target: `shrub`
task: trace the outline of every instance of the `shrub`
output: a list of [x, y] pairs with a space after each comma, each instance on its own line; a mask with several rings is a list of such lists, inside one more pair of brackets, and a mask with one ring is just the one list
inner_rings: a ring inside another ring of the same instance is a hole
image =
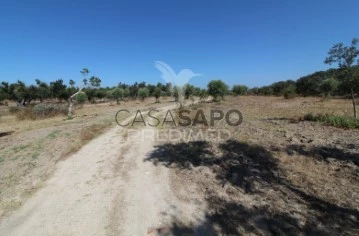
[[283, 92], [284, 92], [283, 94], [285, 99], [289, 99], [293, 98], [297, 96], [296, 91], [296, 86], [294, 85], [289, 85], [289, 86], [285, 88]]
[[66, 105], [62, 104], [42, 103], [44, 104], [39, 104], [34, 106], [32, 110], [32, 111], [36, 116], [37, 117], [48, 117], [55, 116], [60, 114], [67, 115], [68, 109], [68, 108]]
[[284, 93], [284, 98], [287, 99], [291, 99], [296, 97], [298, 95], [294, 92], [286, 91]]
[[232, 88], [232, 92], [234, 96], [237, 96], [246, 94], [248, 90], [248, 87], [243, 85], [234, 85]]
[[20, 120], [29, 119], [35, 120], [33, 119], [52, 117], [58, 115], [67, 115], [68, 109], [67, 105], [62, 104], [42, 103], [38, 104], [33, 107], [24, 107], [19, 110], [21, 111], [16, 113], [16, 117]]
[[321, 122], [331, 126], [342, 128], [352, 128], [359, 129], [359, 119], [354, 118], [352, 117], [338, 116], [326, 114], [324, 116], [323, 114], [315, 115], [308, 113], [303, 118], [304, 120], [311, 121]]
[[21, 108], [16, 106], [17, 107], [9, 107], [9, 113], [10, 113], [14, 114], [17, 113], [21, 111]]
[[83, 92], [81, 92], [76, 95], [76, 99], [77, 103], [82, 104], [84, 104], [88, 98], [87, 99], [87, 95]]

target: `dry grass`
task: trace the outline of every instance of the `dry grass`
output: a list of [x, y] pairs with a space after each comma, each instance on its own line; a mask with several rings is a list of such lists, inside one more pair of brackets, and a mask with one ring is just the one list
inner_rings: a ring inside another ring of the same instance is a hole
[[[233, 136], [231, 140], [225, 141], [206, 140], [166, 142], [161, 143], [148, 159], [155, 164], [163, 163], [167, 167], [177, 170], [173, 180], [174, 190], [181, 199], [191, 202], [203, 198], [208, 208], [204, 225], [196, 225], [195, 228], [204, 228], [210, 233], [229, 235], [305, 235], [309, 234], [316, 235], [358, 235], [359, 227], [357, 223], [359, 219], [359, 151], [358, 130], [352, 129], [347, 130], [323, 125], [315, 122], [299, 121], [300, 117], [309, 112], [351, 116], [351, 104], [349, 100], [335, 99], [324, 101], [318, 98], [296, 98], [288, 100], [277, 97], [264, 97], [246, 96], [237, 98], [228, 97], [220, 103], [208, 103], [195, 105], [193, 109], [203, 109], [206, 115], [210, 109], [220, 109], [227, 110], [231, 108], [239, 109], [245, 118], [237, 130], [227, 126], [232, 132]], [[194, 225], [182, 225], [178, 218], [172, 232], [193, 232]], [[198, 190], [196, 196], [182, 195], [194, 188]], [[219, 122], [216, 128], [222, 128], [226, 125]]]
[[87, 127], [82, 129], [79, 134], [74, 136], [72, 142], [67, 149], [62, 155], [63, 157], [67, 157], [81, 149], [81, 148], [93, 139], [97, 137], [106, 132], [109, 128], [113, 126], [112, 122], [107, 121], [101, 124], [93, 124]]

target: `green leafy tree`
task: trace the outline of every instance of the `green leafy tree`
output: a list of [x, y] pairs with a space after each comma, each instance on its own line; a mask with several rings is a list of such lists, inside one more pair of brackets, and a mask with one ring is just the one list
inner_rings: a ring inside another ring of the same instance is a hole
[[74, 87], [75, 83], [75, 81], [71, 79], [69, 81], [70, 86], [73, 87]]
[[91, 86], [96, 88], [100, 87], [101, 81], [101, 79], [95, 76], [91, 76], [89, 80]]
[[213, 80], [209, 82], [207, 86], [208, 88], [208, 94], [212, 96], [214, 99], [214, 101], [219, 101], [220, 99], [224, 99], [224, 97], [226, 94], [228, 90], [228, 86], [221, 80]]
[[159, 99], [162, 94], [162, 91], [160, 87], [156, 87], [154, 91], [154, 95], [156, 99], [156, 102], [159, 102]]
[[5, 82], [1, 82], [0, 87], [0, 101], [2, 101], [6, 99], [9, 99], [9, 83]]
[[200, 97], [201, 102], [204, 102], [208, 97], [208, 91], [205, 89], [201, 89], [198, 96]]
[[327, 97], [333, 94], [337, 89], [339, 84], [337, 80], [333, 78], [328, 78], [330, 79], [323, 80], [321, 84], [320, 85], [320, 89], [323, 94]]
[[246, 94], [248, 90], [248, 87], [244, 85], [234, 85], [232, 88], [232, 92], [234, 96], [237, 96]]
[[53, 98], [57, 98], [61, 100], [61, 99], [65, 99], [69, 98], [69, 95], [67, 91], [66, 92], [66, 87], [67, 87], [64, 83], [62, 79], [59, 79], [53, 82], [50, 82], [50, 87], [51, 95]]
[[149, 95], [149, 90], [146, 88], [140, 88], [138, 91], [138, 96], [142, 99], [140, 100], [145, 100], [145, 97], [146, 99]]
[[194, 94], [195, 90], [194, 86], [187, 83], [186, 85], [185, 83], [183, 90], [184, 88], [184, 92], [185, 98], [187, 100]]
[[166, 83], [165, 88], [165, 90], [164, 91], [166, 96], [171, 96], [172, 92], [173, 92], [173, 88], [172, 83]]
[[115, 100], [116, 99], [117, 104], [119, 104], [119, 101], [123, 99], [124, 95], [125, 92], [123, 88], [116, 87], [116, 88], [112, 90], [112, 96]]
[[174, 86], [173, 91], [173, 95], [175, 99], [175, 102], [179, 102], [179, 87], [178, 86]]
[[337, 64], [338, 66], [344, 74], [343, 79], [343, 83], [347, 84], [350, 89], [350, 93], [352, 98], [353, 109], [354, 117], [357, 118], [357, 115], [355, 99], [355, 92], [359, 90], [359, 79], [358, 75], [354, 72], [354, 68], [355, 64], [359, 65], [359, 60], [356, 59], [359, 55], [359, 50], [356, 45], [359, 43], [359, 39], [355, 37], [352, 41], [350, 46], [346, 46], [342, 43], [338, 43], [333, 46], [328, 52], [328, 56], [323, 63], [330, 64]]
[[283, 89], [283, 92], [284, 98], [288, 99], [293, 98], [297, 96], [296, 92], [296, 88], [295, 84], [291, 84], [289, 85]]
[[130, 95], [130, 90], [127, 86], [124, 90], [124, 98], [126, 98], [127, 99]]
[[87, 77], [90, 72], [89, 69], [85, 68], [83, 68], [80, 72], [84, 78], [83, 79], [83, 83], [85, 87], [87, 86], [88, 82], [88, 81]]
[[40, 102], [43, 102], [43, 100], [49, 98], [51, 94], [50, 88], [48, 84], [47, 83], [42, 81], [38, 79], [36, 79], [37, 89], [37, 98], [39, 98]]
[[96, 90], [95, 93], [95, 97], [100, 98], [98, 99], [102, 99], [106, 97], [106, 90], [102, 88], [100, 88]]

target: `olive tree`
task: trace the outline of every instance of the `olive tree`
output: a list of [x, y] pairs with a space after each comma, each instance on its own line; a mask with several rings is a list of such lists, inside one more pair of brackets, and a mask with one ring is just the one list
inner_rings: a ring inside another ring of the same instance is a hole
[[214, 100], [215, 101], [219, 101], [220, 99], [224, 99], [224, 97], [226, 94], [228, 90], [228, 86], [221, 80], [213, 80], [209, 82], [207, 86], [208, 88], [208, 94], [212, 96]]
[[145, 98], [149, 96], [149, 90], [146, 88], [140, 88], [138, 91], [138, 96], [142, 99], [140, 100], [145, 100]]
[[342, 82], [346, 84], [348, 89], [350, 92], [352, 99], [354, 117], [357, 118], [357, 115], [355, 99], [355, 94], [359, 89], [359, 79], [358, 75], [354, 73], [354, 67], [356, 64], [359, 65], [359, 60], [356, 59], [359, 55], [359, 50], [356, 45], [359, 43], [359, 39], [355, 37], [352, 41], [350, 46], [346, 46], [342, 43], [338, 43], [333, 46], [328, 52], [328, 56], [323, 63], [330, 64], [337, 64], [340, 69], [344, 74]]

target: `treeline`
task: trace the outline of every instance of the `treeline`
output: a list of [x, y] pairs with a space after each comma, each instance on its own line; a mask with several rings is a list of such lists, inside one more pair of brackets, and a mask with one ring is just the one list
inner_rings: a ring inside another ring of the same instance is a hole
[[[276, 82], [268, 86], [249, 88], [243, 85], [234, 85], [230, 90], [226, 84], [219, 80], [210, 81], [206, 89], [200, 88], [186, 83], [183, 89], [185, 99], [189, 99], [192, 95], [204, 98], [210, 95], [215, 98], [227, 95], [266, 95], [283, 96], [287, 98], [298, 96], [345, 96], [353, 85], [345, 82], [346, 71], [340, 69], [330, 69], [326, 71], [320, 71], [300, 78], [296, 81], [291, 80]], [[110, 87], [101, 87], [101, 79], [95, 76], [91, 76], [88, 80], [86, 76], [89, 72], [88, 69], [83, 80], [81, 94], [77, 98], [83, 102], [87, 100], [92, 103], [105, 98], [119, 101], [127, 99], [144, 99], [147, 97], [155, 97], [158, 102], [161, 96], [173, 96], [178, 100], [178, 93], [177, 88], [170, 83], [158, 83], [155, 85], [144, 82], [136, 82], [132, 84], [119, 83], [118, 86]], [[80, 89], [73, 80], [69, 80], [67, 85], [62, 78], [49, 83], [36, 79], [34, 84], [28, 85], [21, 81], [15, 83], [1, 82], [0, 87], [0, 101], [7, 100], [16, 101], [18, 105], [25, 106], [36, 100], [41, 102], [48, 99], [54, 99], [58, 101], [65, 101], [69, 99], [72, 94], [76, 93]], [[359, 66], [353, 66], [353, 74], [359, 76]]]
[[[155, 85], [144, 82], [129, 84], [120, 83], [118, 86], [110, 87], [101, 87], [101, 79], [97, 77], [90, 77], [88, 81], [84, 79], [87, 84], [82, 86], [81, 93], [75, 97], [84, 102], [87, 100], [92, 103], [105, 98], [117, 100], [117, 102], [126, 99], [144, 99], [147, 97], [156, 97], [157, 101], [162, 96], [171, 96], [178, 97], [178, 90], [169, 83], [158, 83]], [[36, 100], [41, 102], [45, 100], [67, 101], [71, 96], [81, 89], [76, 86], [74, 81], [71, 79], [67, 85], [62, 78], [49, 83], [37, 79], [34, 84], [28, 85], [21, 81], [15, 83], [1, 82], [0, 87], [0, 101], [7, 100], [15, 101], [20, 106], [25, 106]], [[189, 84], [186, 84], [183, 89], [185, 98], [188, 99], [192, 96], [204, 96], [207, 90], [202, 89]]]
[[[296, 96], [344, 96], [349, 94], [351, 84], [346, 83], [347, 71], [340, 69], [330, 69], [326, 71], [320, 71], [300, 78], [296, 81], [291, 80], [276, 82], [270, 85], [261, 87], [255, 87], [248, 90], [246, 94], [259, 95], [267, 95], [284, 96], [288, 98]], [[357, 76], [359, 75], [359, 66], [354, 66], [352, 73]]]

